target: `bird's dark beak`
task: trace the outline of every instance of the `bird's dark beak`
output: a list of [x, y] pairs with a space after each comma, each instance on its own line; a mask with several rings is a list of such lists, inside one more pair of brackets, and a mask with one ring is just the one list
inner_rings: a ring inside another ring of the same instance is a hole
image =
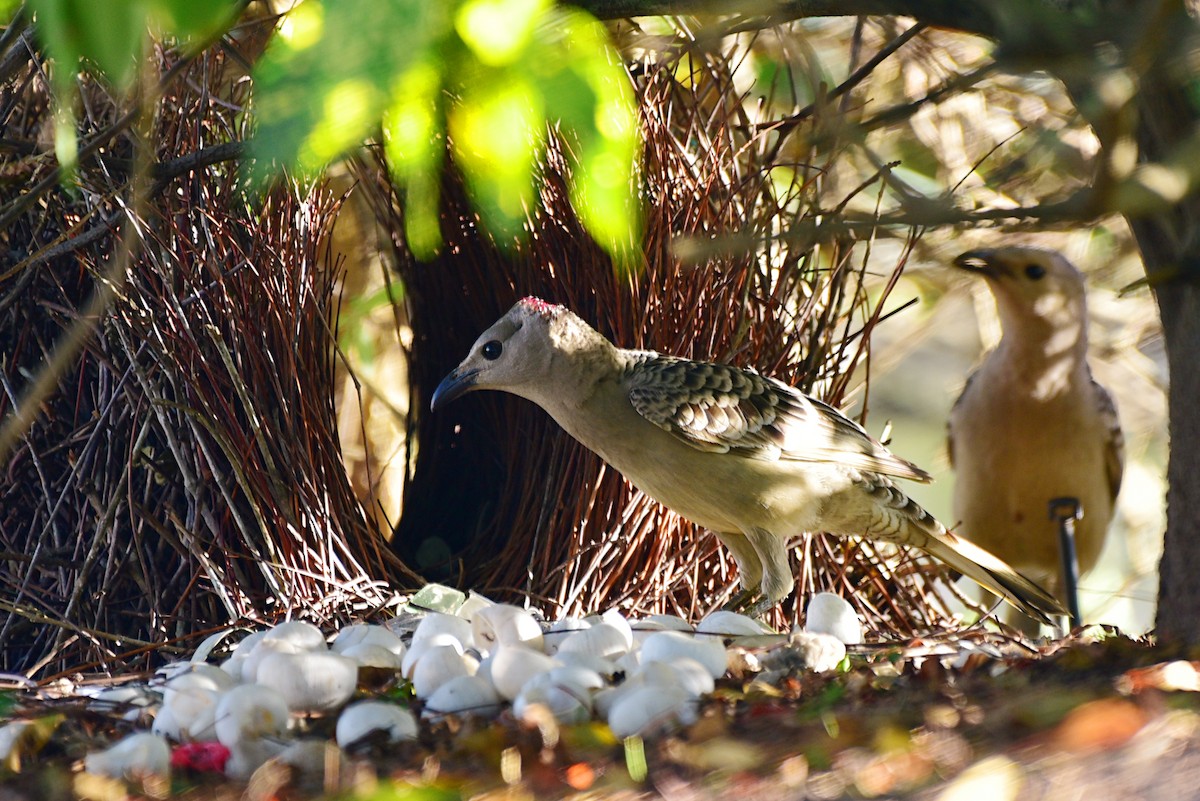
[[985, 249], [978, 249], [965, 252], [958, 256], [953, 263], [957, 268], [987, 276], [994, 276], [1003, 272], [1000, 263], [996, 260], [994, 251]]
[[442, 380], [436, 389], [431, 400], [430, 407], [431, 411], [435, 411], [442, 406], [474, 389], [479, 372], [479, 368], [464, 370], [460, 367], [453, 371]]

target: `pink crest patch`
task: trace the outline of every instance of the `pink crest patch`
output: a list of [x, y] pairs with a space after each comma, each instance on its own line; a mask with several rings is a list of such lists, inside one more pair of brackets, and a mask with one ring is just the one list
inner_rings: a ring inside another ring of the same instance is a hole
[[539, 298], [532, 296], [527, 296], [519, 302], [521, 306], [544, 317], [548, 318], [558, 313], [563, 308], [559, 305], [553, 304]]

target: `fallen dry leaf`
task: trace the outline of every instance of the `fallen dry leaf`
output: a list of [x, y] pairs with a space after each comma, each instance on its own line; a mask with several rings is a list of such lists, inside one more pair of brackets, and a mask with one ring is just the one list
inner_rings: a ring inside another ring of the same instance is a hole
[[1053, 743], [1064, 750], [1075, 751], [1102, 750], [1114, 748], [1124, 744], [1145, 725], [1149, 717], [1137, 704], [1121, 698], [1105, 698], [1085, 703], [1069, 713], [1052, 733]]

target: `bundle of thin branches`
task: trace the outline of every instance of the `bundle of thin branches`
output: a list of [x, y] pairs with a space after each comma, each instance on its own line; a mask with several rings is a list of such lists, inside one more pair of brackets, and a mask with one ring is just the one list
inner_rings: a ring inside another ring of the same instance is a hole
[[[679, 62], [650, 66], [638, 80], [647, 146], [644, 180], [649, 210], [642, 271], [621, 275], [589, 240], [571, 212], [565, 178], [569, 170], [561, 148], [548, 155], [529, 241], [504, 250], [489, 242], [453, 185], [443, 225], [447, 246], [435, 263], [416, 263], [403, 247], [402, 216], [379, 167], [362, 172], [393, 232], [414, 326], [411, 367], [415, 440], [404, 509], [396, 543], [402, 555], [427, 574], [506, 597], [526, 596], [553, 614], [583, 614], [614, 605], [640, 612], [666, 611], [695, 617], [730, 597], [738, 578], [732, 561], [711, 536], [644, 497], [527, 402], [493, 393], [476, 393], [432, 417], [425, 412], [435, 383], [464, 355], [472, 340], [518, 298], [531, 293], [567, 305], [620, 345], [756, 367], [837, 403], [845, 397], [855, 367], [867, 361], [870, 331], [909, 251], [910, 241], [880, 280], [868, 280], [866, 250], [845, 239], [788, 236], [791, 226], [835, 211], [872, 182], [846, 189], [825, 178], [841, 154], [837, 147], [813, 145], [806, 164], [781, 163], [769, 136], [755, 135], [731, 76], [729, 56], [691, 53], [694, 71], [681, 82]], [[830, 588], [850, 597], [880, 629], [906, 633], [946, 621], [946, 608], [928, 588], [939, 568], [888, 549], [846, 540], [805, 537], [796, 552], [800, 581], [779, 620], [794, 619], [809, 592]], [[679, 242], [688, 239], [708, 256], [700, 264], [681, 260]], [[832, 128], [821, 116], [836, 109], [818, 109], [810, 122]]]
[[[98, 85], [86, 86], [81, 138], [110, 136], [111, 144], [80, 166], [77, 194], [50, 187], [0, 233], [11, 261], [0, 279], [0, 416], [8, 415], [86, 303], [115, 251], [128, 247], [113, 222], [135, 214], [136, 253], [113, 306], [104, 312], [81, 358], [66, 366], [32, 427], [0, 469], [0, 602], [6, 614], [0, 630], [0, 662], [5, 670], [32, 671], [114, 665], [130, 670], [133, 655], [170, 643], [186, 645], [222, 623], [300, 613], [321, 617], [385, 605], [394, 594], [386, 579], [406, 575], [352, 493], [340, 458], [333, 398], [333, 347], [336, 271], [323, 247], [340, 203], [321, 187], [282, 183], [261, 199], [248, 198], [230, 161], [245, 130], [240, 112], [247, 91], [236, 61], [216, 47], [188, 65], [170, 50], [159, 53], [161, 74], [170, 75], [155, 115], [153, 186], [143, 213], [129, 206], [133, 138], [110, 128], [119, 121], [118, 107]], [[3, 85], [6, 175], [20, 174], [25, 186], [48, 174], [53, 163], [41, 156], [40, 132], [51, 125], [41, 62], [33, 57]]]

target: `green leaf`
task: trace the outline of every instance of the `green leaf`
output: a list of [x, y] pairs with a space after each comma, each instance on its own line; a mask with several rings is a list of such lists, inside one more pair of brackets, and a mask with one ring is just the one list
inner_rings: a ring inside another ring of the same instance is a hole
[[501, 66], [515, 63], [525, 52], [532, 39], [539, 18], [550, 6], [549, 0], [467, 0], [460, 8], [455, 20], [455, 26], [459, 36], [481, 63], [491, 66]]
[[444, 113], [442, 101], [442, 78], [435, 59], [430, 57], [410, 67], [395, 84], [393, 105], [385, 115], [383, 124], [385, 149], [393, 176], [400, 188], [404, 201], [406, 236], [410, 249], [419, 260], [430, 260], [437, 252], [441, 243], [439, 219], [440, 177], [444, 152]]
[[73, 73], [77, 70], [80, 57], [89, 61], [119, 89], [126, 90], [132, 85], [147, 37], [146, 22], [147, 9], [143, 0], [106, 0], [100, 3], [89, 0], [29, 0], [39, 25], [39, 32], [50, 54], [57, 61], [56, 68]]
[[161, 29], [179, 37], [204, 42], [216, 34], [225, 30], [233, 22], [240, 6], [232, 0], [151, 0], [151, 13]]
[[448, 127], [458, 163], [463, 169], [475, 203], [487, 228], [502, 242], [520, 233], [534, 194], [534, 167], [537, 154], [544, 144], [545, 118], [541, 93], [520, 70], [482, 72], [463, 87], [462, 100], [448, 113]]
[[445, 36], [451, 25], [445, 4], [417, 0], [310, 0], [290, 10], [256, 69], [256, 108], [258, 127], [250, 153], [255, 162], [251, 175], [261, 183], [275, 162], [295, 166], [304, 172], [315, 172], [352, 147], [362, 142], [374, 129], [393, 98], [393, 84], [432, 43]]
[[571, 200], [589, 234], [624, 268], [636, 266], [634, 261], [641, 235], [642, 220], [637, 172], [640, 155], [640, 139], [635, 100], [626, 74], [609, 44], [604, 26], [582, 12], [568, 9], [553, 9], [541, 29], [549, 35], [542, 45], [548, 52], [539, 61], [565, 65], [557, 75], [548, 76], [546, 94], [550, 117], [562, 123], [561, 129], [573, 136], [575, 169], [571, 177]]

